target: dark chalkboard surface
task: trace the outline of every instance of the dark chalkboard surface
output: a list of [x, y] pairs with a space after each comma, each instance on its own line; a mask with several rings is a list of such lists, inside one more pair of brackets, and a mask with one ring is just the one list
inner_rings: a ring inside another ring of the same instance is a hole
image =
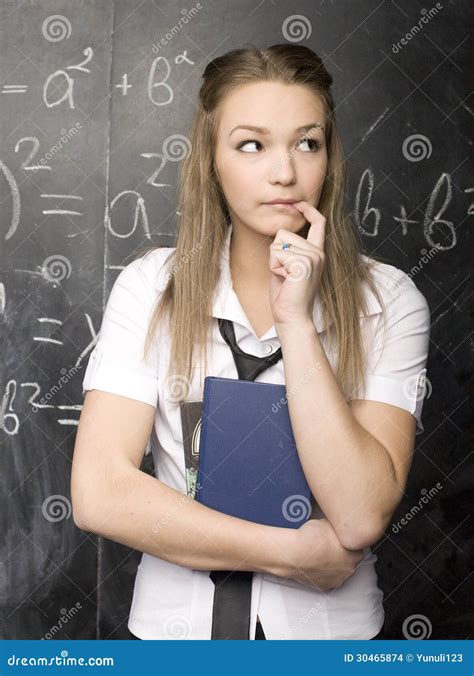
[[[71, 459], [82, 402], [81, 386], [86, 362], [96, 340], [106, 300], [119, 271], [144, 244], [174, 245], [176, 232], [176, 183], [204, 66], [214, 56], [249, 43], [265, 46], [285, 41], [305, 43], [321, 55], [333, 76], [338, 122], [349, 163], [348, 202], [368, 255], [373, 252], [410, 274], [427, 299], [433, 315], [423, 435], [419, 436], [406, 494], [393, 522], [405, 516], [434, 485], [443, 486], [403, 528], [389, 530], [377, 546], [379, 583], [385, 591], [385, 638], [403, 638], [413, 615], [421, 615], [426, 637], [445, 639], [468, 638], [467, 591], [468, 442], [461, 435], [468, 413], [469, 310], [473, 197], [470, 128], [472, 114], [468, 78], [473, 69], [468, 37], [472, 6], [469, 1], [429, 4], [372, 0], [357, 2], [202, 2], [186, 9], [173, 1], [3, 0], [1, 4], [0, 176], [1, 226], [0, 318], [2, 331], [0, 444], [2, 504], [0, 526], [2, 542], [0, 638], [129, 639], [127, 622], [139, 553], [81, 531], [72, 522], [70, 496]], [[142, 469], [153, 474], [151, 455], [146, 454]]]

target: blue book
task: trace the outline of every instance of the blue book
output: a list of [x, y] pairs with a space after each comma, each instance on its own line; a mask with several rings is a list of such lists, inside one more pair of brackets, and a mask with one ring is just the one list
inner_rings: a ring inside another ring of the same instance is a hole
[[284, 385], [211, 376], [206, 376], [204, 382], [203, 402], [195, 499], [207, 506], [232, 516], [267, 525], [297, 529], [312, 516], [312, 495], [304, 474], [299, 458], [291, 425]]

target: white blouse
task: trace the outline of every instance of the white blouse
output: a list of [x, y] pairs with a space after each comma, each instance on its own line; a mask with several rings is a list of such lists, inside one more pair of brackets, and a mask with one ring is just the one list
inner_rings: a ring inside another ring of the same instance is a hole
[[[141, 401], [156, 407], [155, 421], [150, 443], [158, 479], [186, 495], [186, 484], [180, 409], [176, 394], [184, 384], [178, 380], [166, 381], [166, 369], [169, 358], [169, 338], [160, 324], [148, 361], [142, 361], [145, 336], [155, 302], [166, 283], [166, 272], [173, 261], [164, 261], [176, 249], [165, 247], [148, 253], [127, 265], [120, 273], [111, 291], [96, 344], [90, 356], [83, 382], [83, 391], [95, 389], [113, 393]], [[384, 622], [383, 593], [378, 586], [374, 564], [378, 558], [368, 546], [353, 575], [337, 588], [323, 593], [294, 580], [261, 573], [253, 574], [250, 633], [250, 640], [254, 639], [257, 614], [267, 639], [307, 640], [322, 639], [370, 639], [379, 632]], [[430, 316], [428, 304], [409, 276], [394, 266], [376, 262], [374, 277], [388, 310], [385, 336], [381, 330], [382, 308], [370, 290], [366, 289], [369, 313], [360, 317], [369, 363], [365, 398], [383, 402], [408, 410], [417, 418], [417, 435], [424, 430], [421, 419], [424, 383], [429, 344]], [[137, 572], [128, 626], [130, 631], [141, 639], [211, 639], [214, 586], [208, 571], [190, 569], [143, 553]], [[213, 317], [233, 320], [238, 345], [247, 353], [262, 357], [281, 347], [274, 326], [259, 339], [255, 334], [232, 286], [229, 262], [231, 226], [220, 258], [222, 275], [213, 297]], [[220, 334], [217, 319], [213, 319], [209, 375], [238, 378], [231, 351]], [[313, 319], [330, 364], [335, 369], [335, 357], [326, 344], [327, 334], [316, 298]], [[258, 376], [256, 381], [284, 384], [283, 358]], [[186, 397], [187, 401], [203, 401], [202, 390], [199, 383], [200, 367], [196, 364]]]

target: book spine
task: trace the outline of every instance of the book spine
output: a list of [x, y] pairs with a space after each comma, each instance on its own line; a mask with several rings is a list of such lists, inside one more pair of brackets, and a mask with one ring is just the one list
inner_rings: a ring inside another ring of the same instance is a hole
[[206, 401], [208, 404], [208, 394], [210, 379], [210, 377], [206, 377], [204, 381], [203, 396], [202, 414], [199, 449], [199, 456], [195, 492], [195, 499], [199, 501], [201, 493], [201, 475], [204, 470], [203, 468], [205, 457], [205, 451], [207, 431], [208, 424], [207, 423], [209, 406], [206, 407]]

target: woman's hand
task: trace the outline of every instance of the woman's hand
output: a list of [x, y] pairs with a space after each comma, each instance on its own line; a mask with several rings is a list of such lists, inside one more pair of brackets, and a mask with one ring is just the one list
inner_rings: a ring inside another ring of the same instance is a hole
[[354, 573], [357, 566], [364, 556], [362, 550], [350, 550], [341, 545], [334, 529], [326, 518], [320, 519], [310, 519], [297, 529], [288, 529], [288, 534], [283, 536], [286, 541], [286, 553], [281, 554], [285, 559], [278, 570], [269, 572], [281, 577], [291, 578], [303, 584], [314, 587], [319, 591], [324, 591], [341, 586]]
[[[326, 219], [317, 209], [305, 201], [293, 203], [295, 207], [300, 210], [306, 219], [311, 225], [306, 239], [288, 230], [280, 229], [277, 233], [273, 242], [270, 246], [270, 254], [269, 263], [272, 274], [270, 288], [271, 307], [275, 326], [292, 325], [298, 322], [307, 322], [308, 318], [312, 318], [314, 302], [318, 289], [325, 261], [324, 250], [325, 227]], [[291, 245], [288, 250], [284, 250], [280, 247], [285, 241]]]

